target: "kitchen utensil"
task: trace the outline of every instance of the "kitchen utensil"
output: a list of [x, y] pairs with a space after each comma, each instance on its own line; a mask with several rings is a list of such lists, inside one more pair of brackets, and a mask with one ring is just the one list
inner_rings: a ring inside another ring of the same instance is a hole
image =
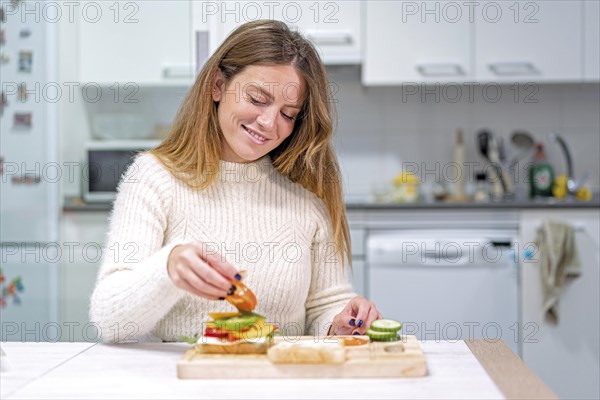
[[499, 159], [503, 165], [506, 160], [506, 153], [505, 149], [504, 142], [503, 138], [497, 137], [495, 138], [497, 142]]
[[478, 140], [479, 150], [485, 159], [489, 160], [488, 155], [490, 137], [490, 133], [486, 131], [480, 131], [478, 134]]
[[525, 131], [514, 131], [511, 136], [511, 142], [518, 152], [512, 159], [509, 164], [509, 168], [512, 169], [517, 163], [528, 155], [533, 151], [534, 147], [534, 140], [531, 134]]
[[[358, 346], [349, 346], [344, 343], [346, 354], [346, 361], [341, 364], [273, 364], [266, 355], [202, 354], [193, 349], [188, 350], [183, 357], [177, 364], [177, 374], [179, 378], [188, 379], [204, 379], [289, 378], [393, 378], [423, 376], [427, 374], [426, 361], [418, 341], [414, 335], [402, 336], [401, 341], [389, 342], [372, 342], [366, 345]], [[293, 340], [315, 341], [316, 336], [294, 336]], [[319, 339], [325, 342], [330, 342], [334, 340], [343, 340], [344, 336], [338, 336]], [[275, 336], [275, 343], [292, 340], [290, 337], [281, 337]], [[353, 338], [362, 338], [368, 340], [368, 336], [353, 336]]]
[[498, 148], [498, 144], [491, 132], [484, 130], [478, 133], [479, 146], [481, 154], [489, 161], [493, 168], [492, 167], [493, 172], [491, 177], [492, 187], [492, 191], [494, 198], [498, 199], [502, 198], [504, 194], [508, 192], [508, 184], [510, 180], [503, 177]]

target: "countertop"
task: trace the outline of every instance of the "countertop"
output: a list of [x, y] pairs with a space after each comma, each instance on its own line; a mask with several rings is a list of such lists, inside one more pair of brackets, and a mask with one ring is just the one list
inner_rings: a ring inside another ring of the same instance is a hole
[[[465, 202], [461, 203], [457, 202], [428, 202], [406, 203], [383, 203], [351, 201], [346, 202], [346, 206], [348, 210], [433, 210], [447, 209], [452, 210], [462, 210], [477, 209], [484, 210], [495, 209], [509, 210], [532, 209], [566, 209], [575, 208], [579, 209], [600, 208], [600, 194], [595, 194], [591, 200], [587, 201], [547, 199], [535, 199], [531, 200], [527, 199], [508, 201], [483, 203]], [[69, 212], [86, 211], [100, 211], [107, 212], [111, 210], [112, 206], [112, 202], [97, 203], [86, 203], [82, 199], [75, 197], [67, 197], [64, 202], [63, 211]]]
[[428, 376], [418, 378], [366, 379], [234, 379], [230, 382], [223, 380], [179, 380], [176, 375], [176, 364], [190, 345], [183, 343], [149, 343], [112, 345], [88, 343], [3, 342], [2, 346], [12, 367], [10, 371], [1, 373], [1, 395], [2, 399], [43, 398], [79, 399], [90, 398], [276, 398], [411, 398], [486, 398], [539, 398], [552, 399], [556, 397], [503, 342], [475, 341], [422, 341], [421, 345], [427, 360]]

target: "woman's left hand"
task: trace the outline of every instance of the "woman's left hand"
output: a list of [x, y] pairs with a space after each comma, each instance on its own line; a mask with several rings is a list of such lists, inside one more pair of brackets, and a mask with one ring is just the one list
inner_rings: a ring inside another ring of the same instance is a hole
[[347, 335], [358, 334], [363, 335], [374, 320], [383, 318], [382, 315], [376, 307], [374, 303], [360, 296], [357, 296], [352, 299], [341, 312], [334, 317], [332, 325], [329, 331], [329, 335]]

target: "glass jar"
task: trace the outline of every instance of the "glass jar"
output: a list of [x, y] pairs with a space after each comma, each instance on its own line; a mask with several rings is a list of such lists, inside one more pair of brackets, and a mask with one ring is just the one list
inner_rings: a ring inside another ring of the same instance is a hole
[[476, 181], [475, 188], [473, 196], [473, 201], [480, 203], [485, 203], [490, 202], [491, 199], [489, 182], [487, 180], [487, 176], [485, 172], [478, 172], [476, 175]]

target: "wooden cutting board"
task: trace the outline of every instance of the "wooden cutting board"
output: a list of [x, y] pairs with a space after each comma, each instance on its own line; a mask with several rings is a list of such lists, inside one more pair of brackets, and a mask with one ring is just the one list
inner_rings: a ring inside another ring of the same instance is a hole
[[[186, 352], [184, 356], [177, 364], [177, 376], [182, 379], [245, 378], [390, 378], [423, 376], [427, 374], [425, 358], [416, 336], [402, 336], [402, 341], [383, 343], [373, 342], [363, 346], [346, 346], [346, 361], [342, 364], [274, 364], [264, 355], [203, 354], [191, 349]], [[313, 336], [305, 336], [299, 340], [314, 340]], [[275, 341], [284, 340], [276, 336]], [[369, 339], [365, 336], [357, 336], [364, 338]]]

